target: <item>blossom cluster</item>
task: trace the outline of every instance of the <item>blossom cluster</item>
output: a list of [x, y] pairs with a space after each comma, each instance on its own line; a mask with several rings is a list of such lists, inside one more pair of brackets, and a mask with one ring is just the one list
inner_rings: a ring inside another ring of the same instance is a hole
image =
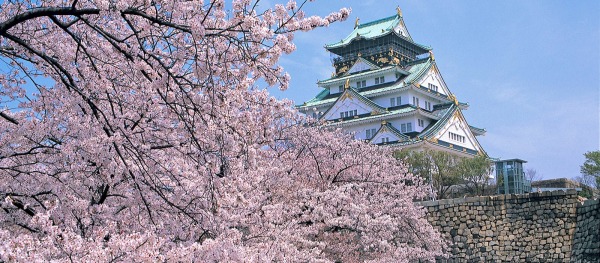
[[348, 18], [348, 8], [324, 17], [306, 17], [294, 1], [259, 11], [257, 1], [236, 0], [229, 11], [223, 0], [201, 1], [166, 0], [86, 1], [47, 0], [43, 1], [6, 1], [0, 5], [0, 54], [7, 63], [7, 71], [0, 73], [0, 106], [18, 102], [16, 110], [0, 110], [0, 235], [0, 261], [121, 261], [126, 262], [215, 261], [397, 261], [431, 260], [442, 253], [443, 245], [438, 233], [424, 220], [424, 211], [411, 202], [425, 196], [428, 188], [394, 159], [388, 149], [374, 147], [340, 135], [339, 131], [321, 128], [312, 120], [299, 115], [289, 101], [277, 101], [258, 85], [258, 79], [285, 90], [291, 77], [277, 64], [281, 55], [294, 51], [293, 32], [324, 26]]

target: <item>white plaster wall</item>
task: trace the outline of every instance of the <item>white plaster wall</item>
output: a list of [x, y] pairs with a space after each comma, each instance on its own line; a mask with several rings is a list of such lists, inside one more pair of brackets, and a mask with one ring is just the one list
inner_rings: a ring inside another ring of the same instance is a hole
[[447, 94], [447, 87], [445, 86], [440, 74], [437, 71], [432, 68], [429, 71], [421, 80], [419, 83], [424, 87], [428, 88], [430, 83], [437, 86], [438, 88], [438, 92], [443, 94]]
[[406, 116], [408, 117], [397, 118], [388, 120], [394, 127], [400, 131], [402, 131], [401, 128], [401, 124], [410, 123], [412, 123], [412, 131], [410, 132], [414, 132], [416, 128], [416, 118], [413, 116]]
[[425, 98], [422, 94], [412, 91], [413, 92], [408, 92], [408, 99], [407, 104], [413, 104], [413, 97], [417, 97], [419, 100], [419, 105], [414, 105], [423, 108], [424, 108], [425, 104], [424, 103]]
[[379, 122], [374, 122], [372, 123], [356, 125], [348, 127], [344, 127], [344, 130], [346, 130], [350, 132], [355, 134], [355, 139], [365, 140], [366, 139], [366, 130], [369, 129], [375, 129], [375, 131], [379, 130], [381, 123]]
[[401, 105], [408, 104], [408, 95], [407, 91], [403, 91], [405, 92], [400, 92], [389, 94], [382, 96], [371, 98], [375, 103], [381, 106], [386, 108], [391, 107], [390, 98], [395, 97], [393, 98], [400, 97], [401, 97]]
[[342, 85], [341, 91], [339, 87], [341, 85], [330, 85], [332, 86], [328, 86], [329, 90], [330, 90], [330, 94], [336, 94], [340, 93], [344, 91], [344, 89], [343, 85]]
[[[444, 127], [443, 132], [440, 138], [445, 141], [451, 143], [468, 148], [474, 150], [480, 150], [476, 146], [475, 138], [469, 130], [468, 125], [465, 124], [458, 118], [453, 117], [451, 121]], [[451, 139], [450, 132], [460, 135], [465, 137], [465, 143], [461, 142]]]
[[[414, 128], [414, 130], [418, 132], [422, 132], [431, 122], [430, 119], [427, 118], [422, 116], [419, 116], [414, 119], [414, 123], [417, 125]], [[423, 127], [418, 126], [418, 119], [420, 119], [424, 121]]]

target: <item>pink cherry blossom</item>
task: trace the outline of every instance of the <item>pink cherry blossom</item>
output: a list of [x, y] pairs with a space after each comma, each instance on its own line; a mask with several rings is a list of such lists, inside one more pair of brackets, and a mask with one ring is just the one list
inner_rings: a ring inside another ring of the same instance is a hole
[[427, 186], [391, 156], [390, 149], [371, 146], [319, 126], [311, 119], [299, 115], [290, 101], [276, 101], [259, 83], [286, 89], [291, 77], [277, 64], [282, 54], [294, 52], [293, 33], [299, 30], [309, 30], [348, 18], [349, 10], [344, 8], [325, 17], [305, 16], [293, 0], [266, 10], [257, 10], [257, 1], [236, 0], [228, 11], [225, 1], [139, 1], [48, 0], [44, 1], [4, 1], [0, 7], [0, 55], [6, 63], [0, 76], [0, 241], [0, 261], [13, 262], [38, 261], [205, 262], [263, 262], [393, 261], [398, 262], [430, 260], [443, 255], [444, 242], [424, 217], [425, 211], [412, 203], [428, 194]]

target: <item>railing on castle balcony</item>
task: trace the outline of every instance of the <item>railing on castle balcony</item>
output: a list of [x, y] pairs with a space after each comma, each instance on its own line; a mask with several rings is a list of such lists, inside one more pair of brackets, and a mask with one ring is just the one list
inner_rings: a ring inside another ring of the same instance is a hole
[[[387, 44], [389, 45], [384, 45], [356, 50], [342, 56], [330, 52], [330, 62], [333, 64], [337, 64], [356, 60], [359, 56], [357, 55], [359, 54], [363, 57], [368, 57], [381, 54], [386, 54], [392, 50], [397, 54], [401, 56], [411, 60], [416, 59], [420, 55], [404, 50], [393, 44]], [[426, 57], [427, 52], [421, 55], [421, 56]]]

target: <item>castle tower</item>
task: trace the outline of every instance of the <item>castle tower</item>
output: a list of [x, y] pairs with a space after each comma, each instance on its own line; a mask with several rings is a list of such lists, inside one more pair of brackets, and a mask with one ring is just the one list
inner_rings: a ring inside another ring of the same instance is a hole
[[365, 140], [373, 144], [415, 149], [430, 149], [448, 151], [462, 156], [487, 155], [475, 137], [485, 134], [485, 130], [471, 126], [467, 123], [461, 111], [468, 109], [468, 104], [460, 102], [447, 86], [438, 68], [431, 48], [414, 42], [404, 23], [401, 11], [398, 9], [395, 15], [363, 24], [357, 19], [353, 31], [345, 38], [336, 43], [324, 46], [331, 54], [331, 59], [335, 72], [330, 79], [318, 81], [318, 85], [322, 90], [312, 99], [297, 107], [303, 113], [324, 121], [325, 125], [332, 127], [340, 127], [348, 133], [353, 133], [356, 139]]

